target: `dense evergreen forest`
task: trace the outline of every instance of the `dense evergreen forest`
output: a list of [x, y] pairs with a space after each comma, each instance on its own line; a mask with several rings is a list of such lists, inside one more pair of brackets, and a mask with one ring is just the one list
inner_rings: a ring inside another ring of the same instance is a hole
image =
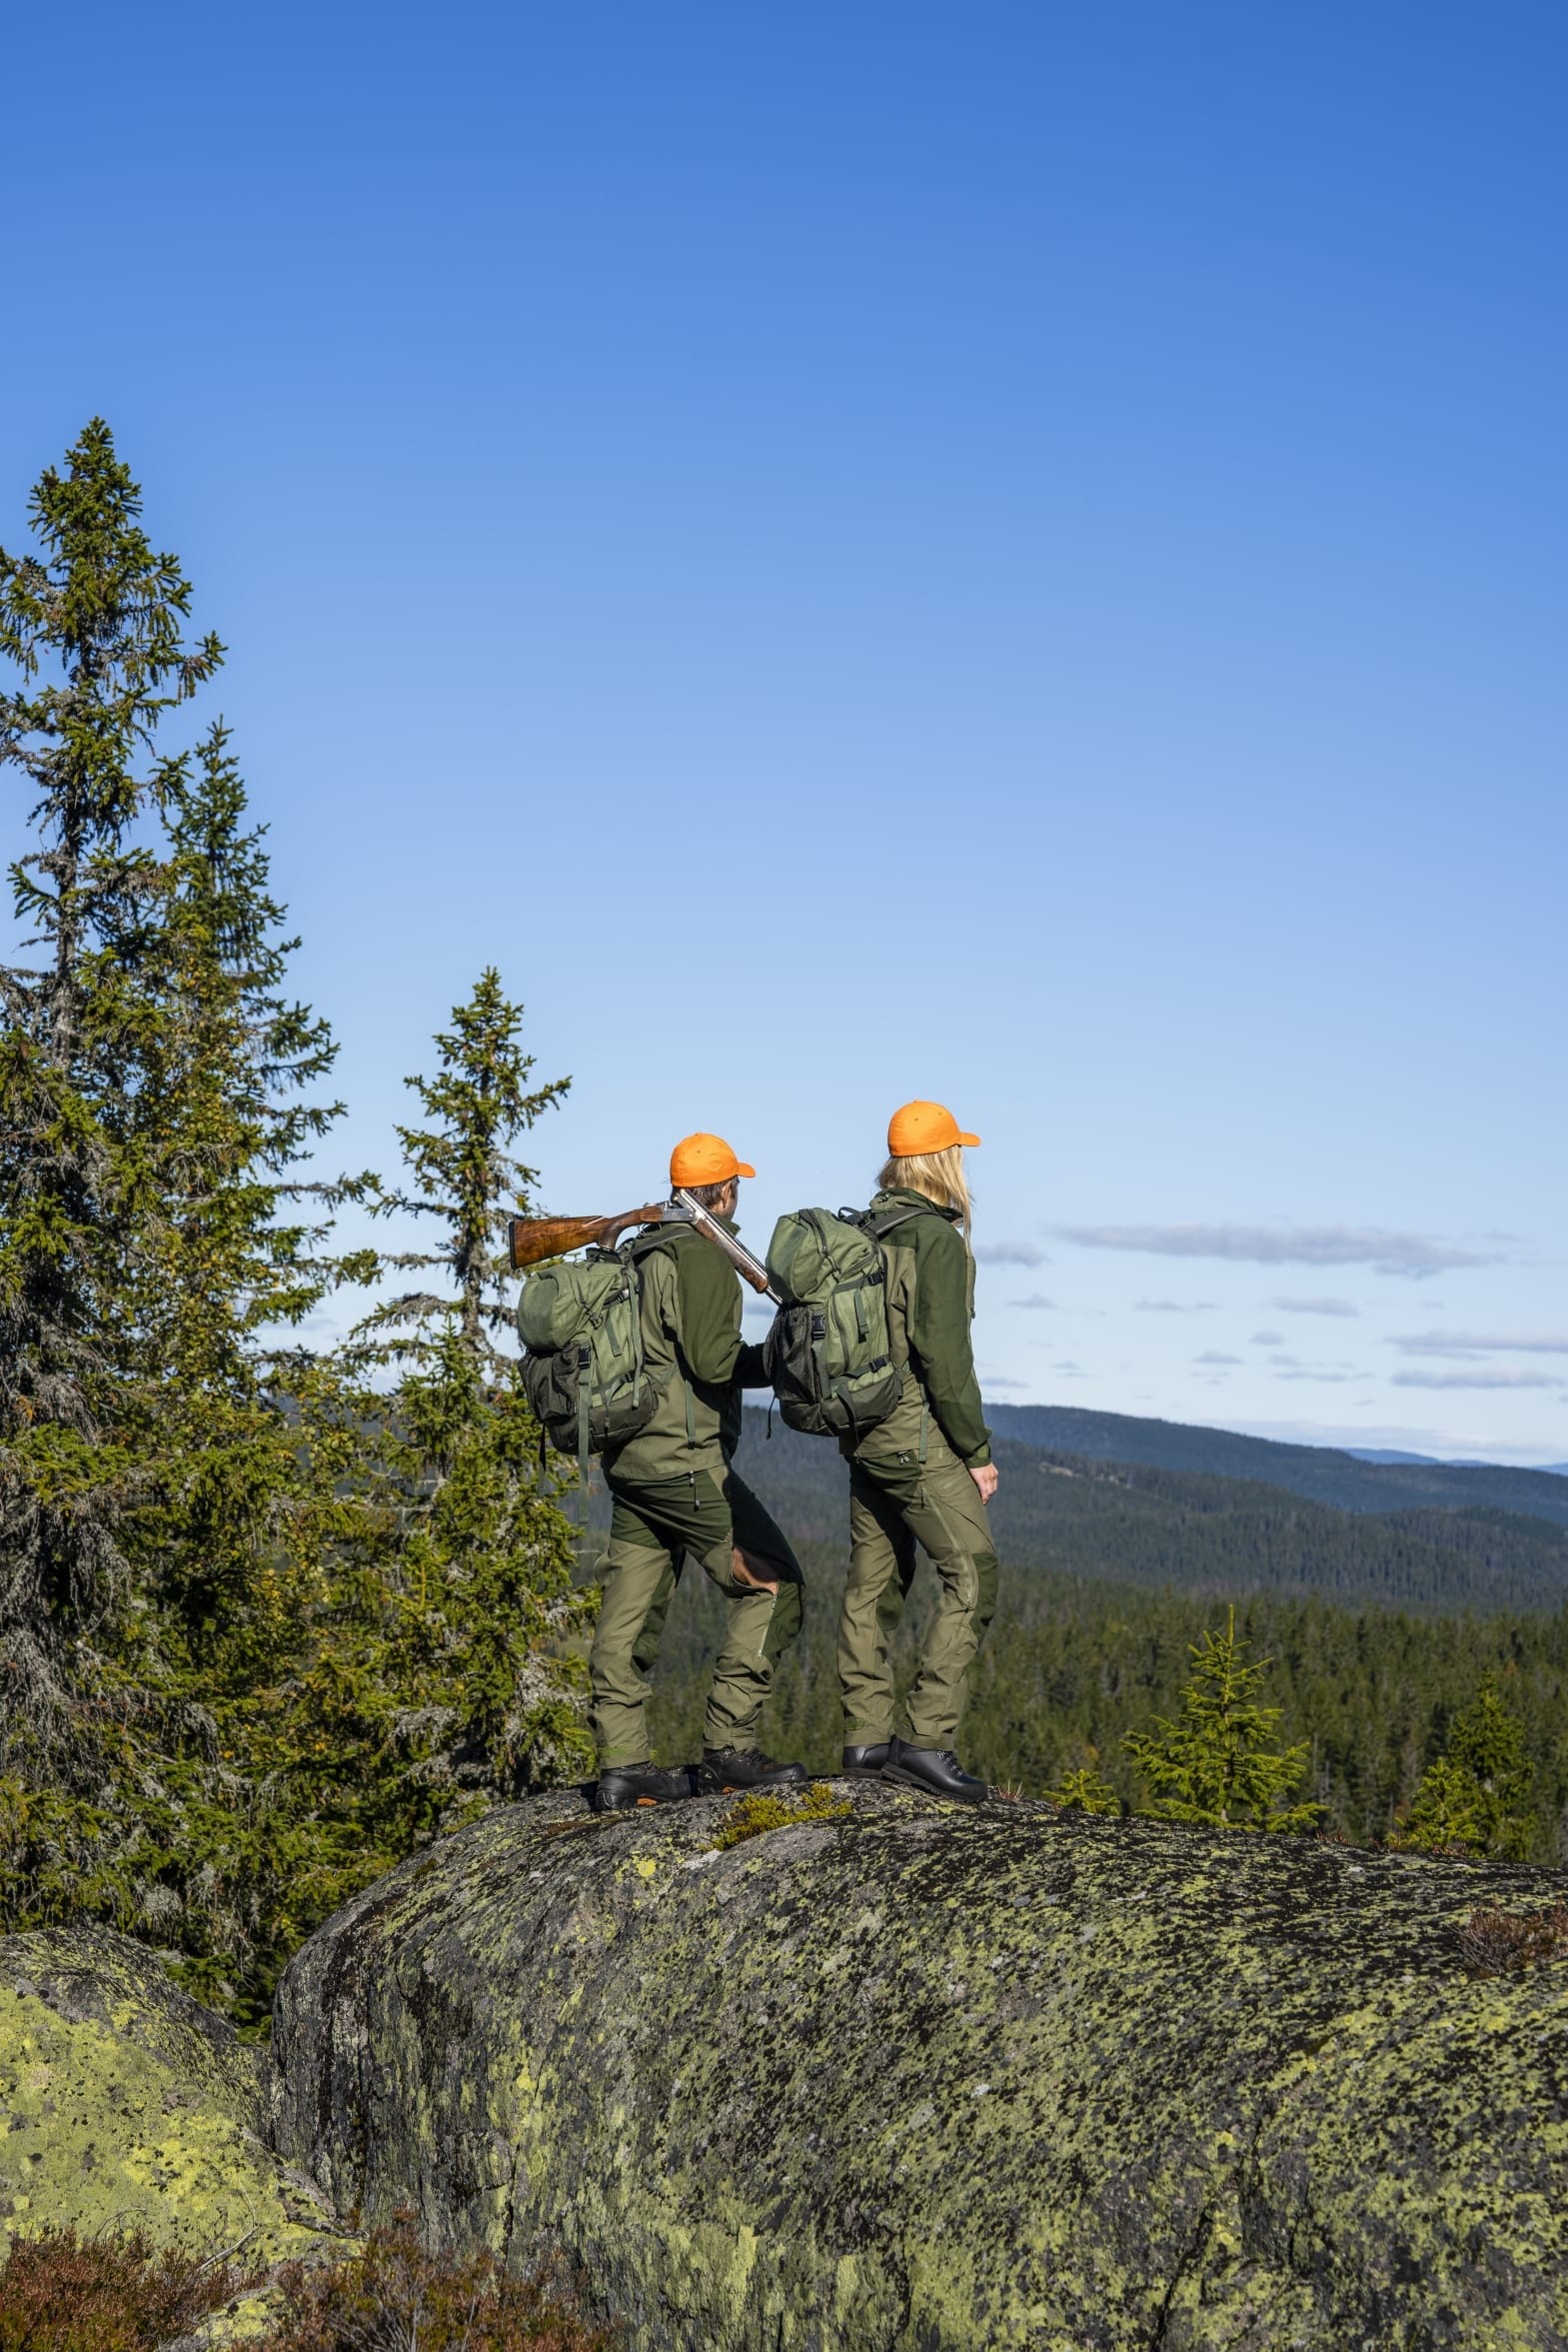
[[[400, 1173], [332, 1170], [331, 1027], [290, 993], [291, 940], [233, 742], [209, 700], [224, 657], [216, 635], [190, 635], [191, 585], [143, 529], [141, 492], [98, 420], [33, 490], [26, 550], [0, 553], [0, 773], [28, 846], [9, 868], [19, 944], [0, 968], [0, 1929], [86, 1915], [146, 1938], [191, 1988], [258, 2029], [288, 1953], [337, 1905], [421, 1843], [524, 1791], [591, 1771], [585, 1660], [597, 1603], [592, 1550], [569, 1519], [573, 1465], [542, 1461], [512, 1342], [504, 1225], [539, 1183], [515, 1148], [566, 1100], [568, 1080], [536, 1083], [519, 1007], [490, 966], [430, 1041], [410, 1040], [410, 1121], [394, 1135]], [[1560, 1852], [1568, 1775], [1564, 1701], [1568, 1535], [1534, 1491], [1383, 1484], [1380, 1512], [1197, 1466], [1106, 1459], [1101, 1441], [1053, 1450], [1003, 1437], [996, 1533], [1006, 1567], [998, 1623], [978, 1670], [966, 1752], [994, 1780], [1099, 1806], [1136, 1803], [1225, 1822], [1176, 1753], [1230, 1745], [1264, 1828], [1307, 1817], [1355, 1839], [1395, 1835], [1458, 1851]], [[808, 1633], [770, 1708], [771, 1741], [827, 1770], [839, 1747], [832, 1636], [844, 1520], [842, 1468], [833, 1450], [751, 1417], [746, 1467], [799, 1542], [813, 1579]], [[689, 1577], [674, 1615], [654, 1713], [666, 1761], [695, 1755], [715, 1600]], [[348, 1304], [344, 1342], [312, 1346], [313, 1317], [334, 1293]], [[1226, 1594], [1243, 1596], [1237, 1624], [1193, 1659]]]
[[[1281, 1710], [1280, 1742], [1307, 1744], [1302, 1791], [1323, 1803], [1322, 1828], [1367, 1845], [1398, 1835], [1426, 1771], [1490, 1671], [1507, 1712], [1518, 1720], [1529, 1782], [1529, 1833], [1520, 1850], [1539, 1861], [1568, 1862], [1568, 1614], [1419, 1615], [1383, 1607], [1345, 1608], [1316, 1598], [1259, 1593], [1236, 1604], [1236, 1631], [1266, 1664], [1263, 1686]], [[996, 1622], [978, 1663], [961, 1747], [966, 1764], [995, 1782], [1042, 1795], [1085, 1767], [1101, 1775], [1128, 1809], [1146, 1809], [1147, 1796], [1121, 1741], [1156, 1717], [1176, 1713], [1204, 1630], [1224, 1627], [1225, 1604], [1187, 1592], [1090, 1580], [1004, 1564]], [[842, 1739], [832, 1649], [843, 1552], [813, 1545], [806, 1554], [807, 1610], [804, 1632], [765, 1716], [764, 1743], [823, 1771], [832, 1768]], [[699, 1753], [706, 1669], [714, 1653], [720, 1612], [702, 1577], [688, 1577], [678, 1595], [652, 1709], [658, 1753], [674, 1758]], [[893, 1650], [900, 1689], [910, 1676], [931, 1578], [923, 1568]]]

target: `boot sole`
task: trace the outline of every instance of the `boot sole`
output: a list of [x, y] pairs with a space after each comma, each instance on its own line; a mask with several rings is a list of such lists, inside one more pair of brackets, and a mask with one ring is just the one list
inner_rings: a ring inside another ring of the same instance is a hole
[[639, 1809], [657, 1809], [665, 1805], [691, 1801], [690, 1796], [662, 1798], [644, 1796], [618, 1803], [603, 1803], [595, 1799], [592, 1808], [597, 1815], [612, 1815], [630, 1812]]
[[720, 1780], [701, 1794], [744, 1794], [760, 1789], [772, 1790], [787, 1788], [802, 1788], [809, 1784], [809, 1775], [802, 1772], [798, 1774], [780, 1774], [756, 1780], [737, 1782]]
[[980, 1789], [973, 1797], [959, 1791], [935, 1787], [922, 1777], [898, 1767], [884, 1766], [876, 1777], [912, 1787], [924, 1793], [944, 1800], [965, 1803], [980, 1803], [990, 1795], [988, 1787]]

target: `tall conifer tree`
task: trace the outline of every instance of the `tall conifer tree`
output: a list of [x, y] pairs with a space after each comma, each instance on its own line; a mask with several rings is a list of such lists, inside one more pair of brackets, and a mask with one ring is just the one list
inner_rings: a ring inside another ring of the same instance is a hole
[[398, 1524], [395, 1606], [384, 1631], [386, 1684], [403, 1694], [396, 1721], [415, 1776], [435, 1801], [464, 1810], [590, 1765], [583, 1663], [572, 1641], [590, 1622], [590, 1600], [574, 1586], [571, 1523], [542, 1483], [539, 1430], [523, 1394], [519, 1361], [497, 1344], [497, 1333], [512, 1322], [504, 1242], [508, 1216], [526, 1208], [538, 1173], [512, 1156], [512, 1144], [567, 1094], [569, 1080], [531, 1086], [533, 1060], [520, 1045], [522, 1008], [506, 999], [497, 971], [488, 967], [437, 1041], [440, 1073], [408, 1080], [425, 1113], [422, 1124], [397, 1130], [413, 1184], [386, 1204], [437, 1225], [436, 1247], [391, 1255], [388, 1270], [443, 1276], [442, 1286], [407, 1290], [378, 1306], [360, 1328], [359, 1361], [395, 1368], [385, 1490]]
[[92, 421], [69, 453], [65, 472], [45, 472], [29, 511], [41, 553], [0, 556], [0, 652], [21, 679], [0, 701], [0, 766], [19, 771], [42, 846], [10, 868], [15, 907], [38, 961], [0, 969], [0, 1763], [91, 1779], [117, 1708], [99, 1669], [133, 1598], [123, 1545], [125, 1523], [154, 1466], [131, 1440], [147, 1369], [136, 1342], [133, 1269], [159, 1212], [140, 1100], [159, 1012], [142, 982], [145, 940], [158, 924], [167, 871], [134, 836], [152, 795], [151, 748], [160, 720], [214, 672], [223, 651], [214, 637], [185, 642], [190, 590], [174, 557], [156, 552], [140, 525], [140, 495], [101, 420]]
[[0, 647], [22, 679], [0, 705], [0, 761], [23, 774], [41, 847], [12, 867], [13, 896], [38, 960], [0, 973], [0, 1920], [19, 1923], [86, 1909], [184, 1948], [209, 1992], [243, 1979], [299, 1852], [279, 1850], [293, 1792], [286, 1787], [294, 1670], [310, 1646], [331, 1546], [357, 1535], [368, 1508], [356, 1487], [364, 1414], [333, 1369], [274, 1339], [359, 1260], [335, 1267], [317, 1256], [335, 1188], [308, 1211], [290, 1170], [337, 1113], [306, 1099], [333, 1057], [327, 1030], [284, 992], [288, 943], [221, 724], [192, 755], [159, 756], [158, 723], [214, 673], [222, 654], [215, 638], [183, 642], [191, 592], [174, 557], [156, 554], [140, 525], [141, 495], [98, 420], [35, 491], [30, 512], [41, 553], [0, 557]]

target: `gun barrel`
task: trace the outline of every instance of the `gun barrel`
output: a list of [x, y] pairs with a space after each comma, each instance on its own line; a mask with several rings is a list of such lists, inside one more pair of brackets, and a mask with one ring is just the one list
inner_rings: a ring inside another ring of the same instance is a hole
[[779, 1294], [774, 1288], [766, 1265], [749, 1250], [686, 1188], [678, 1187], [674, 1196], [681, 1207], [710, 1239], [716, 1243], [742, 1276], [754, 1289], [780, 1303]]

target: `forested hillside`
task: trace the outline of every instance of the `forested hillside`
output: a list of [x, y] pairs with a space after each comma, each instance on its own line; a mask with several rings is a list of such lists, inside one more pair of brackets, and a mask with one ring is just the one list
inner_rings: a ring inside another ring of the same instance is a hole
[[[1417, 1609], [1553, 1609], [1568, 1601], [1568, 1532], [1537, 1517], [1483, 1507], [1423, 1507], [1395, 1502], [1380, 1514], [1336, 1508], [1276, 1485], [1219, 1473], [1187, 1473], [1051, 1450], [1001, 1435], [995, 1449], [1001, 1477], [990, 1515], [999, 1552], [1007, 1564], [1073, 1575], [1214, 1593], [1272, 1590]], [[740, 1459], [746, 1475], [796, 1540], [841, 1547], [847, 1538], [846, 1471], [829, 1441], [799, 1435], [750, 1409]]]
[[1568, 1528], [1568, 1485], [1556, 1471], [1398, 1460], [1373, 1462], [1330, 1447], [1285, 1444], [1220, 1429], [1061, 1406], [986, 1403], [987, 1418], [998, 1437], [1096, 1459], [1263, 1482], [1345, 1510], [1378, 1513], [1427, 1508], [1486, 1508], [1535, 1515]]

